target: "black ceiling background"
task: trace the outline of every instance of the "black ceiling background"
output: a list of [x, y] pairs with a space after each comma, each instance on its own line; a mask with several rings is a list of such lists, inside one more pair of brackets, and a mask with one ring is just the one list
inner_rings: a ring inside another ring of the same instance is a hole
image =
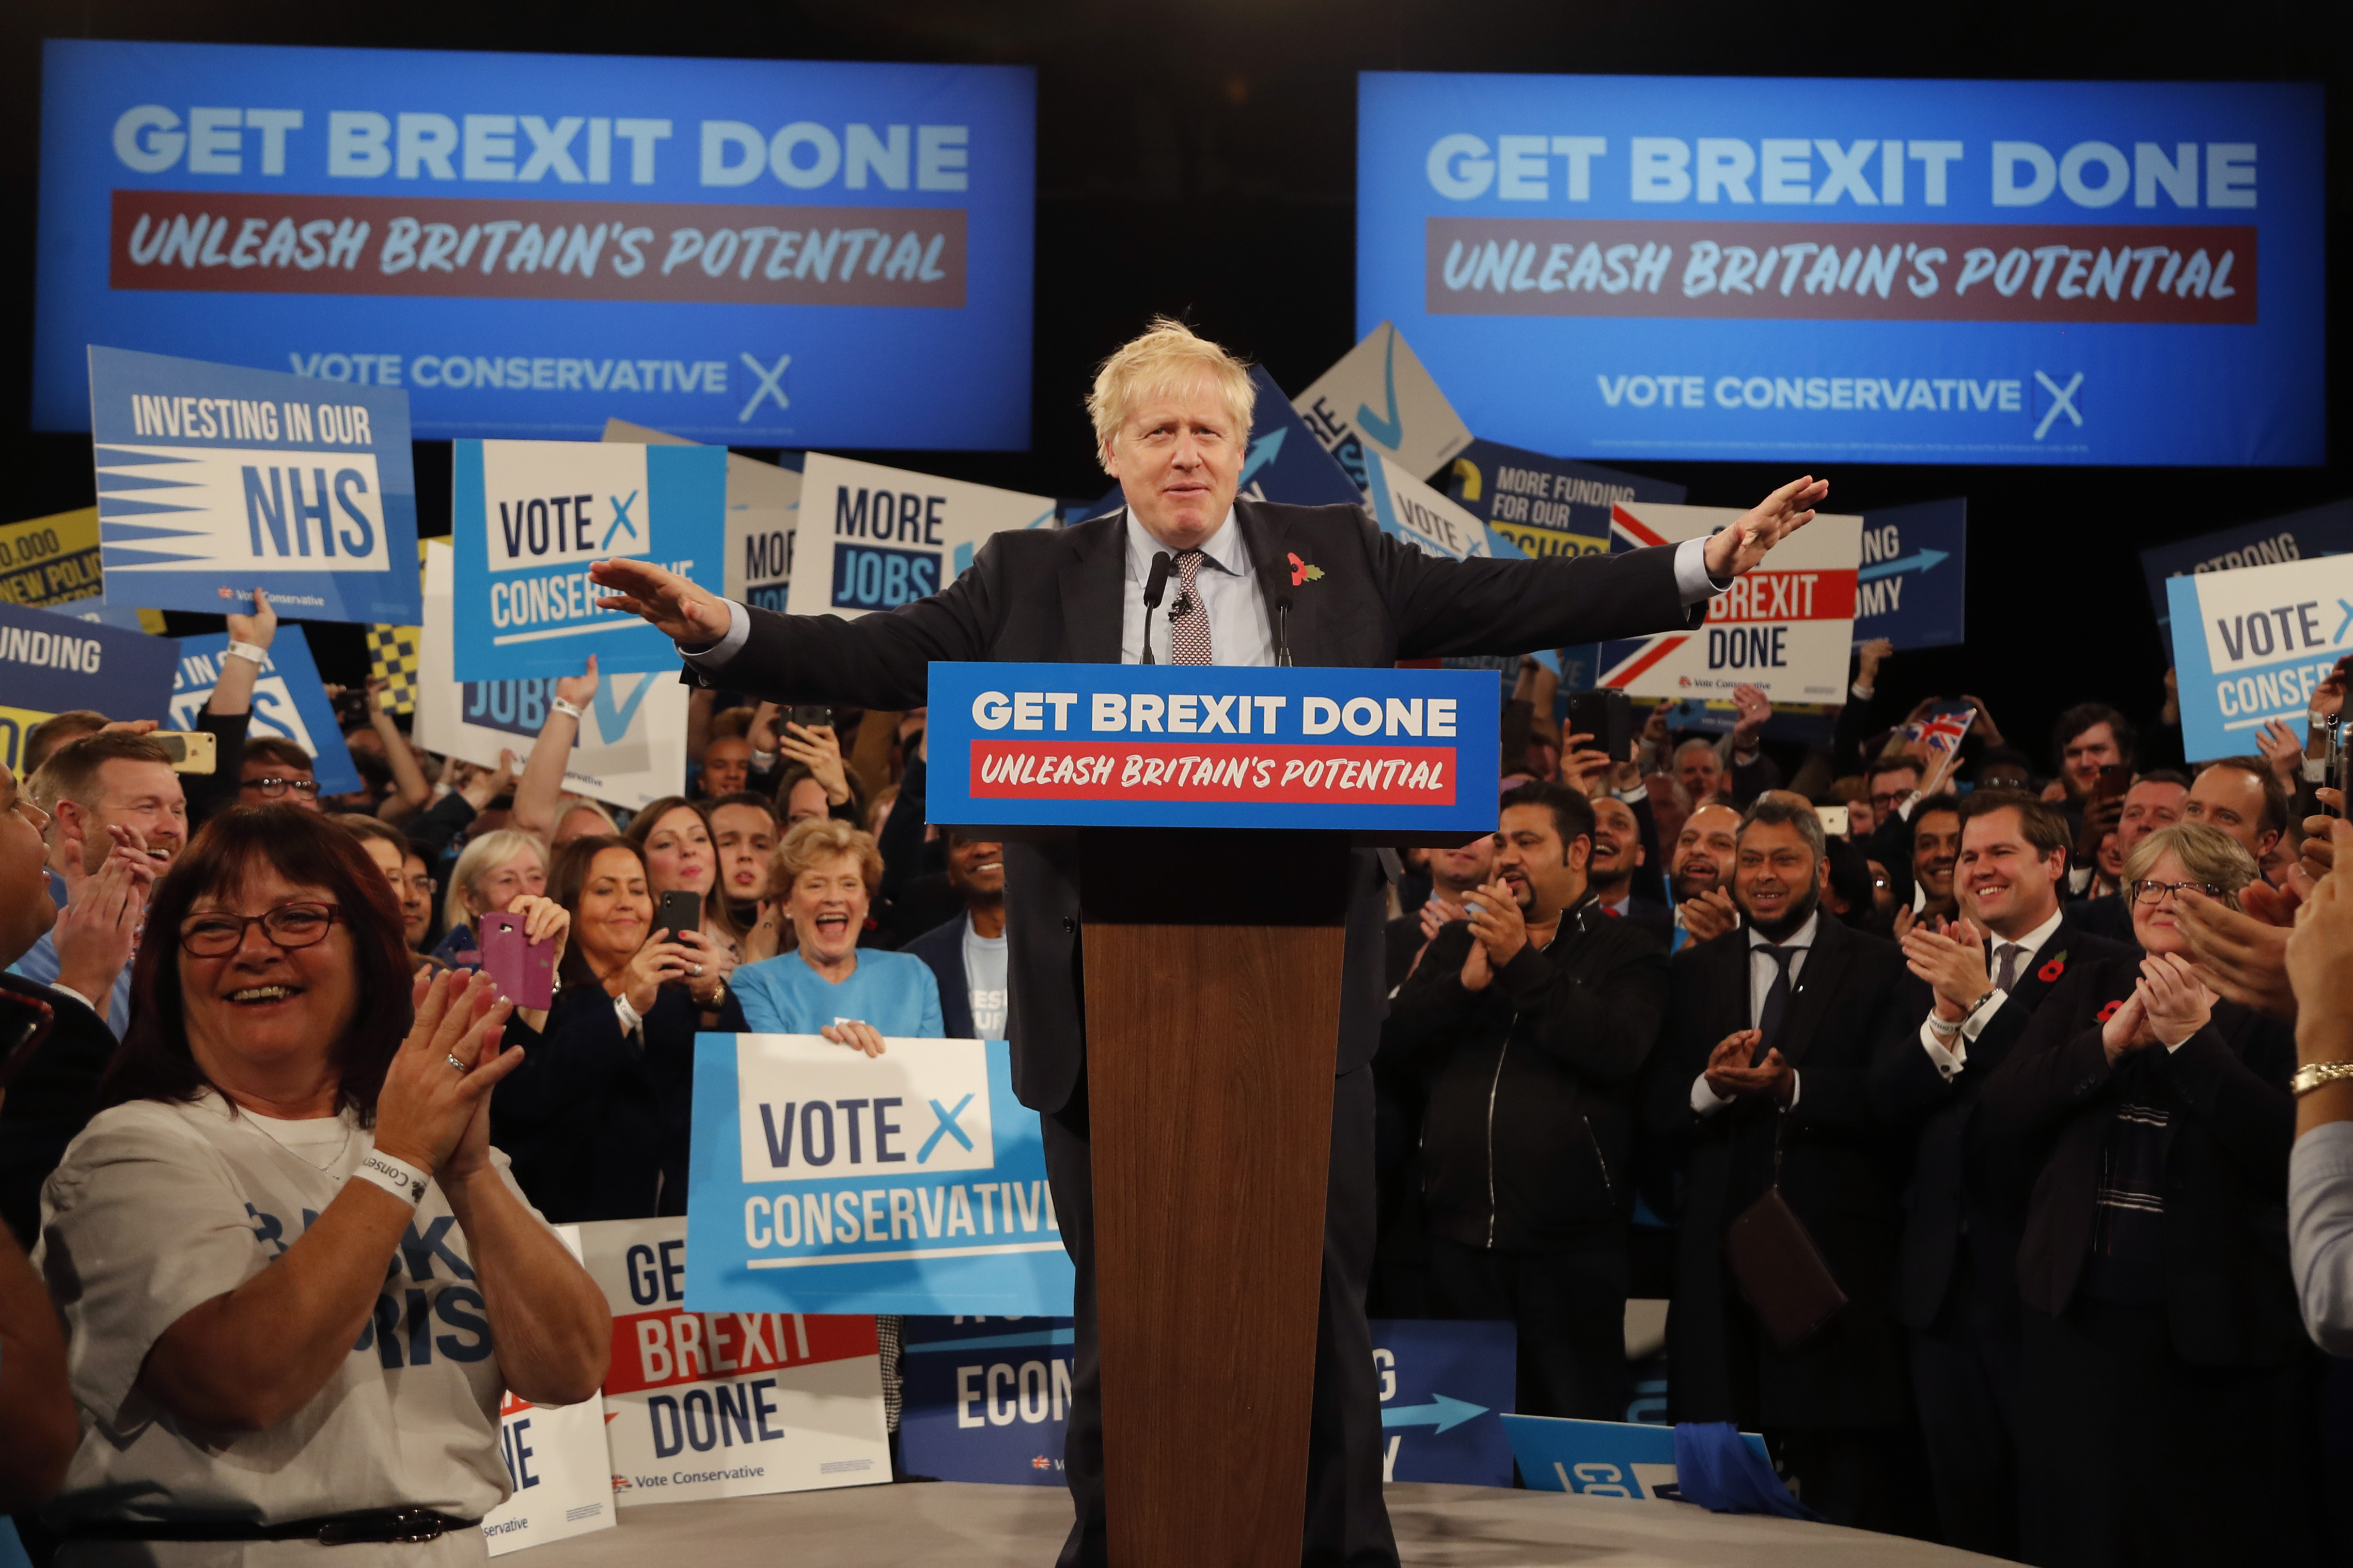
[[[878, 460], [1043, 493], [1091, 497], [1107, 486], [1092, 464], [1081, 398], [1093, 363], [1157, 310], [1176, 313], [1265, 366], [1288, 391], [1303, 385], [1352, 343], [1356, 74], [1360, 68], [1725, 75], [2320, 80], [2329, 89], [2328, 201], [2332, 219], [2344, 210], [2348, 163], [2342, 94], [2353, 68], [2342, 6], [2289, 3], [1892, 6], [1736, 3], [1535, 4], [1521, 0], [1198, 0], [1187, 6], [1116, 5], [1084, 0], [880, 0], [718, 6], [611, 3], [344, 5], [247, 0], [234, 6], [153, 0], [18, 0], [0, 20], [0, 194], [9, 217], [0, 255], [0, 461], [9, 520], [90, 504], [88, 438], [27, 431], [41, 38], [61, 37], [635, 54], [1021, 63], [1039, 71], [1032, 449], [1005, 454], [872, 454]], [[1973, 691], [2034, 751], [2060, 707], [2095, 695], [2147, 718], [2158, 705], [2165, 660], [2133, 554], [2140, 547], [2353, 494], [2345, 468], [2343, 355], [2329, 354], [2330, 464], [2305, 469], [2031, 468], [1842, 464], [1826, 468], [1841, 511], [1963, 494], [1971, 501], [1970, 646], [1900, 657], [1886, 681], [1899, 695]], [[1625, 466], [1686, 484], [1695, 504], [1746, 504], [1788, 475], [1775, 466], [1647, 461]], [[448, 444], [418, 443], [419, 517], [427, 533], [448, 531]], [[310, 627], [330, 680], [364, 673], [357, 628]], [[2332, 248], [2327, 269], [2332, 298], [2349, 269]]]

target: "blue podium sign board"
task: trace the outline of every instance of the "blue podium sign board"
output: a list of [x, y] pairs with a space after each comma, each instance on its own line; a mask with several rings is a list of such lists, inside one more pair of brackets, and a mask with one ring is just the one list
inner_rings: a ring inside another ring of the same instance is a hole
[[1492, 672], [1424, 669], [1083, 664], [934, 663], [930, 668], [929, 816], [935, 823], [1012, 831], [1072, 826], [1329, 829], [1367, 834], [1393, 843], [1424, 834], [1441, 839], [1490, 830], [1496, 825], [1501, 693]]

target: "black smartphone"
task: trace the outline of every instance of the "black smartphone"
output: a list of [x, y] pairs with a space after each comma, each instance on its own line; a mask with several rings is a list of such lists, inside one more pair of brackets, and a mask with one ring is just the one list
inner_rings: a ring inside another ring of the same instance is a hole
[[0, 988], [0, 1090], [4, 1090], [17, 1071], [47, 1037], [54, 1025], [54, 1011], [47, 1002]]
[[2107, 764], [2100, 767], [2097, 779], [2091, 792], [2094, 799], [2117, 798], [2126, 794], [2130, 788], [2134, 771], [2128, 766], [2118, 764]]
[[833, 709], [824, 705], [797, 705], [791, 707], [786, 716], [789, 722], [807, 728], [831, 727], [833, 723]]
[[1630, 700], [1621, 690], [1603, 689], [1571, 694], [1567, 700], [1567, 733], [1592, 734], [1591, 748], [1606, 752], [1614, 762], [1630, 761], [1638, 731]]
[[688, 891], [672, 891], [661, 894], [659, 900], [655, 922], [656, 929], [668, 931], [673, 941], [681, 931], [700, 930], [703, 900], [702, 895]]

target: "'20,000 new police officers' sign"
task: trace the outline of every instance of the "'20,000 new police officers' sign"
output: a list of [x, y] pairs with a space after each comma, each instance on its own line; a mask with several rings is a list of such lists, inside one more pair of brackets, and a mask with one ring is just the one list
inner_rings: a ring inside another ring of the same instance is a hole
[[289, 618], [415, 624], [420, 617], [416, 557], [416, 511], [405, 392], [325, 383], [293, 375], [94, 346], [89, 349], [91, 413], [105, 591], [108, 603], [215, 613], [249, 604], [259, 586]]

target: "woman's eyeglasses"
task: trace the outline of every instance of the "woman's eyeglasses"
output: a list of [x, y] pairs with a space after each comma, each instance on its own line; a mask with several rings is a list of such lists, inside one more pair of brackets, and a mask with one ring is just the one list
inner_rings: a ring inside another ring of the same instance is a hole
[[313, 945], [322, 941], [342, 912], [335, 905], [313, 902], [296, 902], [280, 905], [258, 916], [242, 916], [220, 910], [188, 916], [180, 924], [179, 938], [183, 949], [195, 957], [218, 957], [232, 954], [242, 946], [248, 928], [258, 923], [268, 940], [279, 948], [291, 950]]
[[2188, 889], [2196, 889], [2212, 899], [2223, 897], [2223, 889], [2214, 884], [2196, 881], [2165, 882], [2144, 879], [2133, 883], [2131, 888], [2134, 902], [2144, 905], [2154, 906], [2162, 903], [2168, 896]]

